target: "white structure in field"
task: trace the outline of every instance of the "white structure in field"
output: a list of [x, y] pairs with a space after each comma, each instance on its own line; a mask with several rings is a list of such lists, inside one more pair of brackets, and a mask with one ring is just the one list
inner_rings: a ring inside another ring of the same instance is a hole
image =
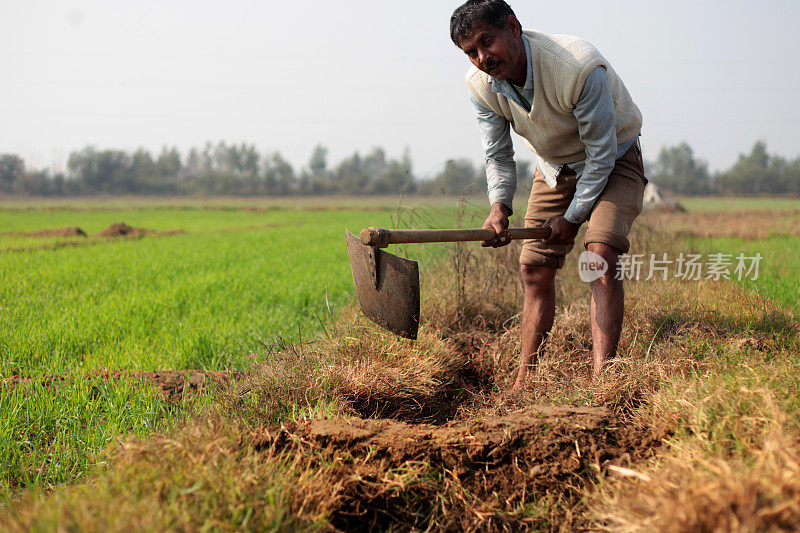
[[654, 183], [651, 182], [646, 185], [643, 201], [643, 209], [646, 211], [658, 210], [684, 212], [686, 211], [684, 207], [679, 204], [674, 198], [665, 193], [661, 193], [659, 189]]

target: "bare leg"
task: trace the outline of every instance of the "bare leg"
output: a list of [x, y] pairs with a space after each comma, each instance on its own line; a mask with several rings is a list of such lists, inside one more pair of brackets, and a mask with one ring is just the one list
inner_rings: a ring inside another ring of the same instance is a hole
[[602, 256], [609, 265], [608, 271], [599, 279], [592, 282], [591, 311], [591, 321], [593, 345], [593, 363], [592, 382], [597, 380], [603, 368], [605, 361], [615, 355], [618, 346], [624, 314], [624, 292], [622, 280], [615, 279], [619, 255], [618, 251], [609, 245], [598, 243], [588, 243], [588, 250]]
[[555, 295], [554, 280], [557, 269], [550, 267], [521, 265], [521, 272], [525, 293], [521, 329], [522, 345], [519, 372], [511, 391], [517, 391], [523, 387], [528, 370], [538, 362], [539, 349], [552, 328], [555, 310]]

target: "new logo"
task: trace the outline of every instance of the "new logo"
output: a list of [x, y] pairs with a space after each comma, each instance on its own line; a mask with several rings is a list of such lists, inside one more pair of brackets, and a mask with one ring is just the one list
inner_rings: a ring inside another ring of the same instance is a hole
[[580, 253], [578, 264], [578, 271], [580, 279], [585, 282], [589, 283], [601, 278], [608, 270], [608, 264], [604, 258], [593, 252], [587, 250]]

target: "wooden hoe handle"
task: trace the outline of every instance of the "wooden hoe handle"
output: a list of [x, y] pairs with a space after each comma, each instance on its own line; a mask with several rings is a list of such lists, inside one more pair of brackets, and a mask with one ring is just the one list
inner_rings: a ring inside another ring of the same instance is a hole
[[[492, 239], [496, 235], [493, 229], [423, 229], [419, 230], [401, 229], [387, 229], [376, 227], [370, 227], [362, 230], [360, 236], [361, 242], [365, 245], [376, 246], [382, 248], [390, 244], [413, 243], [452, 242], [465, 241], [483, 241]], [[540, 227], [536, 228], [508, 228], [511, 239], [540, 239], [547, 238], [551, 231], [549, 227]]]

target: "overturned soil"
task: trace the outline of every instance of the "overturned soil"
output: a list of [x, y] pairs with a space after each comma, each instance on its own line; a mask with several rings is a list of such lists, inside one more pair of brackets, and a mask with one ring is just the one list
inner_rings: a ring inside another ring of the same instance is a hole
[[127, 237], [140, 237], [152, 232], [151, 231], [143, 228], [136, 228], [129, 226], [123, 222], [111, 224], [108, 228], [96, 234], [101, 237], [118, 237], [122, 236]]
[[[167, 370], [149, 371], [137, 371], [106, 370], [88, 374], [82, 379], [101, 378], [115, 381], [124, 378], [138, 379], [151, 385], [170, 404], [180, 403], [187, 394], [195, 394], [210, 386], [224, 385], [241, 375], [240, 371]], [[52, 375], [36, 377], [15, 376], [0, 381], [0, 389], [8, 389], [20, 386], [35, 384], [45, 387], [59, 387], [81, 378], [65, 376]]]
[[182, 370], [172, 371], [160, 370], [156, 371], [128, 372], [122, 371], [109, 371], [96, 374], [111, 379], [118, 379], [122, 377], [129, 377], [138, 378], [151, 384], [157, 392], [161, 394], [168, 403], [180, 403], [185, 394], [198, 392], [209, 386], [223, 385], [240, 376], [242, 372], [236, 371], [216, 371]]
[[123, 222], [111, 224], [108, 228], [96, 234], [97, 237], [120, 237], [135, 238], [142, 237], [146, 235], [151, 236], [161, 236], [174, 235], [183, 233], [183, 230], [154, 230], [132, 227]]
[[86, 237], [87, 235], [80, 227], [63, 227], [61, 228], [52, 228], [28, 232], [18, 232], [13, 234], [26, 237]]
[[[244, 437], [256, 448], [298, 452], [318, 465], [333, 465], [329, 482], [331, 508], [330, 522], [335, 528], [363, 530], [403, 524], [403, 529], [426, 528], [437, 514], [436, 524], [448, 523], [447, 530], [473, 526], [481, 505], [492, 507], [499, 503], [508, 510], [529, 504], [551, 493], [563, 498], [580, 498], [580, 486], [611, 464], [627, 463], [650, 453], [664, 435], [645, 428], [631, 428], [610, 411], [602, 408], [563, 406], [537, 406], [525, 408], [503, 416], [479, 418], [440, 425], [413, 424], [391, 419], [371, 419], [317, 420], [286, 425], [278, 430], [262, 429]], [[454, 487], [465, 505], [440, 501], [441, 485]], [[525, 516], [509, 516], [504, 523], [486, 524], [487, 528], [532, 525]]]
[[436, 376], [442, 380], [439, 386], [425, 394], [411, 390], [402, 390], [402, 386], [386, 389], [350, 383], [344, 384], [340, 390], [340, 394], [355, 414], [363, 418], [389, 418], [406, 422], [442, 424], [453, 419], [461, 408], [473, 401], [477, 395], [492, 388], [491, 377], [483, 374], [471, 364], [467, 364], [455, 372]]

